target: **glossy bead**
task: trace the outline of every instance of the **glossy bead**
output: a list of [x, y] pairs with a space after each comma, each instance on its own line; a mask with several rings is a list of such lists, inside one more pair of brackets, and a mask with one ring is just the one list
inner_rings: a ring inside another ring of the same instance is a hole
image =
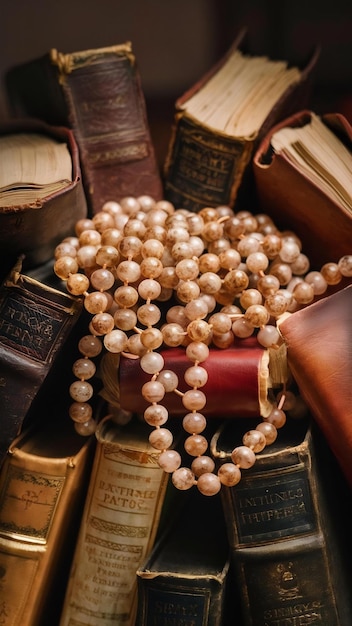
[[330, 262], [323, 265], [321, 269], [321, 272], [328, 285], [336, 285], [340, 283], [342, 279], [342, 275], [340, 271], [339, 267], [337, 263]]
[[201, 273], [212, 272], [216, 274], [220, 268], [220, 262], [219, 257], [215, 254], [209, 252], [204, 254], [200, 257], [198, 261], [199, 267], [199, 272]]
[[63, 280], [67, 280], [70, 274], [74, 274], [78, 272], [79, 266], [77, 261], [75, 257], [69, 256], [62, 256], [57, 259], [54, 264], [54, 271], [57, 276]]
[[207, 303], [202, 299], [198, 298], [186, 304], [185, 309], [185, 313], [186, 317], [190, 320], [204, 319], [208, 313], [208, 308]]
[[141, 336], [141, 341], [144, 346], [149, 350], [155, 350], [161, 346], [163, 342], [163, 337], [162, 333], [158, 328], [150, 327], [142, 331]]
[[341, 257], [339, 261], [338, 262], [338, 267], [342, 276], [347, 277], [352, 277], [352, 255], [346, 255], [342, 257]]
[[197, 365], [187, 368], [184, 374], [184, 379], [187, 384], [192, 387], [198, 387], [196, 388], [203, 387], [207, 383], [208, 379], [208, 373], [206, 369], [198, 365]]
[[136, 262], [132, 260], [128, 260], [124, 261], [121, 261], [116, 268], [116, 272], [117, 276], [122, 282], [131, 283], [138, 281], [141, 275], [140, 265]]
[[79, 241], [80, 247], [87, 246], [93, 246], [95, 247], [100, 246], [101, 242], [101, 236], [99, 232], [94, 229], [89, 229], [82, 231], [80, 235], [79, 236]]
[[101, 353], [102, 349], [102, 344], [101, 340], [97, 337], [93, 335], [85, 335], [80, 339], [78, 344], [78, 348], [82, 355], [88, 357], [93, 358], [97, 356]]
[[137, 310], [137, 317], [140, 323], [146, 326], [152, 326], [156, 325], [159, 321], [161, 317], [161, 312], [158, 306], [153, 303], [149, 303], [140, 306]]
[[230, 317], [223, 312], [219, 312], [212, 315], [209, 319], [209, 323], [212, 327], [214, 332], [219, 333], [227, 333], [231, 329], [232, 325], [232, 321]]
[[188, 324], [187, 328], [187, 332], [189, 337], [192, 342], [203, 342], [207, 341], [211, 333], [211, 326], [204, 320], [193, 320]]
[[231, 270], [224, 276], [223, 283], [224, 289], [231, 293], [231, 294], [235, 294], [241, 292], [247, 288], [249, 284], [249, 279], [247, 274], [242, 270], [239, 269], [235, 270]]
[[221, 483], [229, 487], [234, 486], [240, 482], [241, 478], [241, 472], [240, 468], [232, 463], [225, 463], [220, 466], [218, 472], [218, 476]]
[[95, 267], [96, 263], [96, 254], [97, 248], [92, 245], [87, 245], [79, 248], [77, 252], [77, 257], [76, 255], [77, 262], [80, 268], [85, 269], [85, 270], [89, 268]]
[[257, 339], [260, 344], [264, 347], [268, 348], [274, 346], [278, 344], [280, 340], [280, 334], [276, 326], [269, 325], [265, 325], [258, 331], [257, 335]]
[[93, 361], [87, 358], [80, 358], [74, 362], [72, 370], [75, 377], [81, 380], [87, 380], [91, 378], [95, 375], [96, 371], [96, 367]]
[[219, 478], [215, 474], [207, 472], [209, 473], [204, 473], [198, 478], [197, 483], [197, 487], [200, 492], [205, 496], [211, 496], [215, 495], [220, 491], [221, 487], [221, 483]]
[[163, 428], [157, 428], [151, 432], [149, 436], [149, 441], [151, 445], [155, 448], [159, 450], [165, 450], [169, 448], [172, 444], [173, 440], [173, 436], [170, 430]]
[[143, 371], [149, 374], [154, 374], [159, 373], [163, 369], [164, 365], [164, 361], [163, 357], [160, 353], [154, 352], [147, 352], [140, 360], [140, 365]]
[[191, 464], [191, 469], [197, 478], [204, 473], [212, 473], [215, 467], [214, 461], [209, 456], [205, 456], [201, 455], [196, 457]]
[[280, 252], [280, 257], [284, 263], [293, 263], [298, 257], [300, 253], [300, 248], [296, 241], [285, 240], [282, 245]]
[[277, 430], [273, 423], [267, 422], [261, 422], [256, 426], [256, 430], [260, 431], [264, 436], [266, 441], [266, 445], [270, 445], [271, 444], [276, 440], [277, 436]]
[[178, 377], [176, 373], [171, 370], [167, 370], [165, 369], [160, 372], [157, 377], [157, 381], [161, 383], [164, 387], [165, 391], [168, 393], [176, 390], [178, 386]]
[[182, 302], [187, 303], [199, 297], [200, 293], [200, 288], [198, 284], [194, 281], [188, 280], [186, 281], [180, 280], [176, 290], [176, 294], [178, 299]]
[[113, 316], [115, 325], [118, 329], [126, 331], [132, 330], [136, 326], [137, 320], [137, 316], [134, 310], [126, 308], [120, 308], [115, 311]]
[[281, 409], [275, 408], [274, 407], [268, 416], [262, 419], [272, 424], [278, 429], [282, 427], [283, 427], [286, 422], [286, 417], [285, 413]]
[[134, 306], [138, 301], [139, 296], [137, 290], [133, 287], [129, 285], [124, 285], [117, 288], [114, 293], [114, 299], [117, 304], [122, 308], [127, 307], [129, 308]]
[[182, 460], [180, 454], [175, 450], [166, 450], [161, 452], [158, 458], [158, 465], [167, 473], [172, 473], [180, 467]]
[[142, 245], [142, 241], [138, 237], [131, 235], [133, 236], [125, 236], [121, 238], [118, 244], [118, 250], [122, 256], [123, 256], [127, 259], [131, 260], [139, 255], [141, 250]]
[[99, 211], [91, 218], [95, 228], [100, 234], [108, 228], [112, 228], [115, 224], [114, 216], [109, 213], [110, 212], [104, 211]]
[[307, 273], [305, 277], [305, 281], [312, 286], [314, 291], [314, 295], [321, 295], [325, 293], [327, 289], [328, 285], [326, 281], [321, 272], [316, 271], [312, 271]]
[[154, 257], [160, 259], [162, 258], [164, 251], [164, 245], [157, 239], [150, 238], [142, 243], [141, 250], [141, 254], [143, 258], [150, 257]]
[[82, 295], [86, 293], [90, 286], [90, 282], [88, 277], [81, 273], [73, 273], [68, 276], [66, 284], [67, 289], [70, 294], [76, 296]]
[[71, 398], [77, 402], [82, 403], [88, 402], [92, 398], [93, 394], [93, 388], [91, 384], [85, 381], [75, 381], [70, 385], [69, 390]]
[[90, 419], [83, 423], [77, 422], [74, 423], [74, 428], [75, 430], [79, 435], [88, 437], [92, 435], [96, 430], [97, 425], [96, 421], [92, 418], [90, 418]]
[[98, 313], [94, 315], [91, 321], [92, 326], [96, 335], [104, 335], [111, 332], [114, 327], [114, 320], [110, 313], [105, 312], [101, 312], [103, 313]]
[[312, 302], [314, 298], [314, 291], [313, 286], [305, 282], [301, 282], [296, 285], [293, 290], [293, 296], [299, 304], [306, 305]]
[[183, 341], [185, 336], [185, 332], [183, 328], [180, 324], [172, 323], [163, 325], [162, 330], [163, 340], [166, 345], [170, 347], [176, 347], [181, 345]]
[[244, 319], [250, 324], [254, 327], [259, 328], [263, 326], [268, 323], [269, 317], [269, 313], [267, 309], [262, 305], [252, 305], [244, 312]]
[[235, 337], [242, 338], [246, 338], [251, 336], [254, 332], [254, 326], [247, 321], [247, 320], [243, 318], [235, 320], [232, 324], [232, 331]]
[[192, 456], [196, 456], [203, 455], [205, 451], [206, 451], [208, 447], [208, 443], [206, 438], [202, 435], [198, 434], [193, 434], [186, 438], [184, 443], [184, 447], [187, 453]]
[[78, 220], [75, 225], [75, 234], [76, 234], [78, 238], [83, 231], [91, 229], [94, 229], [94, 223], [91, 219], [87, 218], [83, 218], [79, 220]]
[[76, 257], [77, 251], [76, 247], [70, 243], [68, 242], [62, 242], [56, 246], [54, 252], [54, 258], [57, 259], [63, 256], [70, 256], [74, 258]]
[[114, 267], [118, 262], [120, 257], [118, 251], [115, 246], [107, 245], [103, 245], [97, 250], [96, 257], [96, 261], [98, 265], [106, 267]]
[[263, 238], [261, 246], [263, 251], [269, 259], [274, 259], [280, 252], [282, 244], [281, 238], [277, 235], [273, 233], [269, 233]]
[[216, 347], [222, 349], [229, 348], [234, 342], [234, 336], [232, 332], [233, 331], [229, 331], [225, 333], [217, 333], [213, 332], [212, 337], [212, 344]]
[[279, 279], [275, 276], [271, 274], [267, 274], [259, 277], [256, 286], [257, 289], [265, 298], [277, 292], [280, 288], [280, 283]]
[[266, 297], [265, 302], [265, 307], [268, 311], [270, 315], [276, 318], [286, 312], [288, 304], [287, 298], [281, 293], [281, 290], [279, 290], [274, 294], [270, 295]]
[[186, 391], [182, 397], [182, 402], [185, 408], [189, 411], [198, 411], [203, 409], [206, 403], [206, 398], [205, 394], [201, 391], [197, 389], [192, 389], [187, 391]]
[[297, 257], [291, 264], [291, 269], [293, 273], [294, 274], [299, 275], [303, 275], [307, 273], [310, 267], [310, 262], [308, 258], [305, 254], [301, 253], [300, 253]]
[[108, 308], [109, 302], [107, 294], [99, 291], [95, 291], [86, 294], [84, 302], [84, 306], [87, 311], [93, 315], [101, 312], [105, 312]]
[[82, 423], [86, 422], [91, 418], [92, 414], [92, 408], [90, 404], [83, 402], [75, 402], [69, 406], [69, 416], [73, 421]]
[[264, 272], [267, 268], [269, 264], [269, 260], [267, 256], [262, 252], [259, 251], [249, 254], [246, 260], [246, 264], [249, 271], [255, 273]]
[[160, 294], [161, 290], [161, 286], [156, 280], [152, 279], [144, 279], [138, 286], [138, 292], [141, 297], [145, 300], [153, 300], [158, 298]]
[[255, 453], [251, 449], [246, 446], [238, 446], [232, 451], [231, 455], [231, 459], [235, 465], [243, 469], [247, 469], [253, 466], [256, 460]]
[[120, 353], [127, 350], [127, 343], [128, 339], [126, 334], [122, 331], [118, 329], [115, 329], [105, 334], [104, 340], [103, 340], [105, 348], [110, 352], [115, 353]]
[[141, 275], [146, 278], [158, 278], [163, 270], [163, 265], [161, 261], [156, 257], [147, 257], [141, 261], [140, 266], [141, 271]]
[[263, 433], [257, 430], [248, 430], [244, 435], [242, 440], [244, 445], [252, 450], [256, 453], [261, 452], [265, 448], [266, 444], [266, 439]]
[[191, 434], [198, 434], [204, 431], [206, 427], [207, 423], [205, 418], [203, 414], [202, 414], [195, 411], [188, 413], [184, 416], [182, 424], [185, 431]]
[[165, 394], [165, 390], [163, 386], [160, 382], [153, 380], [154, 381], [149, 381], [142, 386], [141, 392], [144, 399], [150, 403], [159, 403], [163, 399]]
[[144, 414], [144, 418], [147, 423], [151, 426], [157, 427], [162, 425], [166, 423], [168, 419], [168, 412], [166, 408], [162, 405], [158, 404], [152, 404], [146, 408]]
[[260, 243], [257, 238], [251, 235], [247, 235], [242, 239], [238, 242], [237, 249], [240, 255], [244, 258], [248, 257], [252, 253], [257, 252], [260, 248]]
[[176, 273], [174, 266], [168, 266], [164, 267], [158, 279], [158, 281], [162, 287], [168, 288], [175, 289], [179, 283], [179, 279]]
[[286, 263], [282, 262], [283, 263], [276, 262], [271, 265], [270, 269], [270, 273], [278, 279], [281, 286], [284, 286], [288, 284], [292, 277], [292, 271], [291, 266]]
[[198, 278], [198, 284], [202, 292], [208, 294], [214, 294], [218, 292], [221, 287], [222, 283], [221, 279], [218, 275], [213, 272], [206, 272]]
[[175, 487], [179, 490], [187, 490], [191, 488], [195, 483], [195, 477], [192, 471], [188, 468], [184, 467], [181, 467], [172, 473], [172, 482]]

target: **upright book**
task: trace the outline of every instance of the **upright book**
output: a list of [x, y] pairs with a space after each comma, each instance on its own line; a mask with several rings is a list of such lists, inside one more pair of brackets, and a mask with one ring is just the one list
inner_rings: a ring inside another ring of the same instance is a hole
[[334, 113], [319, 116], [309, 110], [302, 110], [291, 116], [286, 118], [270, 130], [260, 144], [253, 158], [253, 168], [260, 210], [267, 212], [281, 229], [293, 229], [300, 238], [303, 246], [309, 253], [313, 269], [319, 269], [321, 264], [329, 262], [337, 262], [342, 255], [351, 254], [352, 227], [352, 127], [342, 114]]
[[94, 440], [84, 439], [76, 434], [65, 408], [60, 404], [53, 405], [48, 398], [45, 409], [47, 419], [45, 423], [25, 430], [11, 443], [0, 473], [0, 567], [1, 623], [7, 626], [57, 626], [67, 581], [91, 466]]
[[150, 133], [141, 78], [131, 43], [127, 42], [119, 45], [64, 54], [54, 49], [42, 56], [9, 69], [6, 80], [10, 109], [15, 116], [27, 116], [42, 119], [51, 124], [70, 126], [73, 130], [79, 147], [85, 190], [91, 214], [100, 211], [106, 201], [118, 201], [125, 196], [137, 196], [147, 194], [157, 200], [162, 198], [161, 178], [156, 159]]
[[[237, 573], [242, 602], [243, 626], [274, 626], [290, 624], [318, 623], [328, 626], [348, 626], [352, 623], [351, 572], [347, 557], [349, 549], [346, 503], [349, 497], [343, 478], [323, 437], [313, 421], [291, 420], [280, 432], [276, 441], [257, 456], [256, 464], [250, 469], [242, 471], [242, 480], [235, 486], [221, 488], [233, 564]], [[237, 420], [224, 425], [212, 439], [212, 453], [219, 463], [226, 462], [240, 435], [249, 425]]]
[[82, 183], [82, 179], [78, 148], [73, 132], [69, 128], [52, 126], [40, 121], [27, 120], [25, 121], [9, 121], [0, 127], [0, 259], [1, 267], [9, 267], [15, 263], [19, 255], [24, 255], [23, 268], [27, 271], [48, 262], [53, 256], [56, 245], [66, 237], [74, 234], [74, 228], [77, 221], [87, 216], [87, 205]]
[[307, 63], [293, 64], [286, 61], [271, 59], [264, 55], [256, 55], [249, 53], [244, 30], [237, 38], [227, 53], [196, 83], [176, 101], [174, 124], [164, 168], [165, 197], [177, 206], [197, 211], [204, 206], [235, 205], [251, 209], [252, 189], [252, 157], [256, 146], [273, 125], [291, 113], [302, 108], [309, 99], [311, 74], [319, 55], [317, 48]]
[[[171, 515], [166, 528], [148, 557], [137, 572], [138, 582], [138, 606], [136, 626], [164, 626], [177, 620], [196, 626], [222, 626], [225, 622], [225, 617], [228, 604], [227, 591], [228, 587], [230, 558], [223, 512], [219, 495], [209, 499], [194, 491], [186, 495], [182, 493], [183, 498], [177, 511]], [[231, 603], [231, 609], [235, 610], [235, 605]]]
[[82, 310], [82, 302], [80, 298], [74, 298], [60, 290], [21, 273], [20, 265], [13, 269], [0, 286], [0, 413], [1, 421], [0, 444], [0, 464], [4, 458], [11, 443], [28, 421], [28, 414], [34, 401], [38, 396], [45, 382], [56, 376], [54, 383], [57, 389], [58, 380], [64, 381], [67, 368], [67, 356], [71, 355], [72, 345]]
[[135, 621], [137, 594], [136, 571], [154, 543], [169, 476], [158, 466], [157, 457], [160, 452], [151, 447], [148, 441], [148, 426], [140, 420], [133, 420], [124, 426], [118, 426], [110, 416], [100, 422], [96, 433], [97, 445], [91, 477], [62, 614], [59, 626], [69, 626], [76, 624], [83, 626], [133, 626]]

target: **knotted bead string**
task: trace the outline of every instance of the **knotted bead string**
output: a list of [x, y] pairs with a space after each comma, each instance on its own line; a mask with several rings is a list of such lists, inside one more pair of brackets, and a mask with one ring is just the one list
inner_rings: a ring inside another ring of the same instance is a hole
[[[207, 371], [202, 365], [209, 355], [209, 347], [225, 348], [231, 346], [235, 338], [244, 338], [255, 334], [260, 345], [267, 349], [275, 349], [281, 342], [275, 321], [282, 315], [311, 303], [316, 295], [322, 295], [330, 285], [337, 285], [344, 276], [352, 276], [352, 256], [343, 256], [338, 263], [326, 263], [319, 272], [310, 270], [308, 257], [302, 251], [300, 242], [293, 232], [280, 233], [268, 216], [262, 214], [255, 216], [246, 211], [235, 213], [228, 207], [205, 208], [196, 214], [182, 209], [177, 210], [167, 201], [156, 202], [148, 196], [107, 203], [92, 219], [80, 220], [76, 226], [76, 237], [67, 238], [56, 248], [54, 271], [66, 284], [71, 295], [84, 296], [84, 306], [92, 316], [88, 334], [80, 340], [78, 347], [82, 357], [73, 364], [73, 372], [77, 379], [70, 387], [70, 395], [74, 401], [69, 410], [77, 431], [83, 435], [93, 434], [96, 425], [89, 402], [94, 390], [89, 381], [97, 372], [93, 361], [103, 350], [140, 359], [140, 367], [152, 377], [141, 389], [142, 396], [149, 404], [144, 413], [144, 420], [154, 428], [149, 437], [151, 445], [160, 451], [159, 465], [171, 474], [174, 485], [183, 491], [195, 484], [204, 495], [215, 495], [222, 485], [236, 485], [241, 478], [241, 471], [254, 465], [257, 453], [275, 441], [278, 431], [286, 422], [285, 410], [292, 405], [292, 393], [285, 388], [278, 394], [277, 405], [255, 428], [244, 434], [242, 444], [233, 450], [230, 463], [225, 463], [215, 475], [213, 459], [205, 454], [209, 444], [204, 436], [206, 396], [202, 390], [207, 381]], [[183, 446], [193, 460], [190, 468], [181, 467], [181, 455], [173, 447], [173, 434], [164, 426], [168, 420], [168, 412], [162, 401], [167, 392], [179, 393], [186, 413], [182, 423], [187, 436]], [[183, 392], [178, 391], [179, 382], [176, 373], [164, 369], [164, 360], [158, 349], [165, 345], [169, 347], [183, 346], [190, 363], [183, 376], [190, 390]], [[171, 302], [164, 320], [158, 303]]]

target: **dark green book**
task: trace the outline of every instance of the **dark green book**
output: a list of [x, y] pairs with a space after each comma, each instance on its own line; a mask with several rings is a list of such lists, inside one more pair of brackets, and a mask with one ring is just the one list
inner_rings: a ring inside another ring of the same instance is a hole
[[228, 604], [227, 594], [229, 575], [229, 549], [220, 497], [218, 495], [210, 498], [201, 495], [195, 488], [175, 500], [177, 507], [169, 511], [169, 522], [147, 559], [137, 571], [138, 589], [138, 606], [136, 626], [166, 626], [170, 625], [195, 626], [219, 626], [225, 624], [225, 616]]
[[[222, 488], [221, 492], [233, 564], [241, 593], [243, 626], [299, 626], [305, 624], [318, 624], [322, 626], [348, 626], [352, 625], [351, 594], [351, 569], [345, 558], [348, 552], [347, 506], [351, 495], [324, 438], [314, 422], [290, 420], [279, 433], [277, 440], [258, 455], [255, 465], [251, 469], [242, 471], [242, 480], [235, 486]], [[214, 436], [211, 443], [212, 455], [221, 463], [229, 461], [228, 453], [239, 444], [245, 431], [255, 426], [251, 420], [238, 420], [225, 423]]]

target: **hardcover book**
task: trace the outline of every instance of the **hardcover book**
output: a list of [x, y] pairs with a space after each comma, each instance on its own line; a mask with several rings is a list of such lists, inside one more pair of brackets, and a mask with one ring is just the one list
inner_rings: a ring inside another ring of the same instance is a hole
[[246, 44], [246, 32], [242, 31], [226, 54], [198, 81], [176, 101], [173, 130], [164, 167], [164, 179], [165, 197], [176, 206], [196, 211], [203, 207], [226, 205], [251, 209], [253, 185], [252, 162], [254, 151], [260, 140], [276, 122], [307, 105], [310, 93], [311, 74], [319, 55], [318, 49], [314, 50], [308, 62], [294, 64], [287, 61], [270, 59], [265, 55], [255, 55], [250, 53]]
[[327, 114], [320, 117], [310, 110], [302, 110], [284, 120], [272, 128], [262, 141], [253, 159], [253, 167], [259, 205], [260, 209], [272, 217], [279, 228], [283, 230], [292, 228], [302, 241], [302, 247], [309, 251], [310, 262], [318, 269], [325, 262], [337, 262], [341, 256], [351, 253], [352, 230], [352, 129], [346, 118], [340, 114]]
[[300, 391], [326, 438], [351, 488], [352, 488], [352, 398], [351, 375], [352, 362], [351, 337], [352, 285], [351, 285], [283, 319], [279, 324], [280, 333], [287, 345], [287, 357], [289, 366], [299, 386]]
[[47, 400], [45, 407], [47, 421], [39, 427], [26, 429], [11, 443], [0, 473], [0, 570], [1, 622], [7, 626], [38, 626], [57, 625], [61, 609], [76, 537], [91, 467], [94, 439], [84, 439], [75, 433], [72, 422], [68, 417], [66, 408]]
[[[21, 267], [15, 267], [0, 286], [0, 407], [1, 424], [0, 445], [0, 462], [4, 458], [12, 441], [20, 432], [24, 424], [28, 422], [28, 414], [43, 385], [58, 373], [59, 380], [64, 381], [64, 373], [68, 370], [66, 357], [71, 351], [71, 341], [75, 334], [75, 329], [82, 311], [82, 299], [74, 298], [60, 290], [49, 286], [35, 279], [21, 273]], [[57, 388], [57, 377], [54, 382]]]
[[[348, 500], [346, 491], [342, 490], [343, 478], [327, 445], [315, 423], [309, 420], [291, 420], [280, 430], [277, 440], [258, 455], [254, 466], [242, 472], [242, 479], [235, 487], [222, 487], [223, 507], [232, 554], [232, 562], [237, 574], [241, 594], [243, 626], [276, 626], [280, 624], [318, 623], [328, 626], [347, 626], [352, 623], [350, 584], [350, 567], [347, 563], [348, 543], [347, 521], [344, 501]], [[212, 439], [212, 453], [219, 463], [228, 462], [230, 453], [249, 425], [238, 420], [225, 423]]]
[[127, 42], [119, 45], [64, 54], [54, 48], [41, 57], [9, 69], [6, 79], [6, 83], [10, 109], [15, 116], [27, 116], [41, 119], [51, 124], [70, 126], [73, 130], [79, 147], [84, 185], [90, 213], [99, 212], [106, 201], [117, 201], [126, 196], [137, 196], [147, 194], [158, 200], [162, 197], [161, 176], [157, 165], [147, 117], [145, 100], [139, 71], [131, 43]]
[[157, 462], [158, 451], [151, 447], [148, 441], [148, 426], [140, 420], [133, 420], [124, 426], [117, 425], [111, 417], [107, 416], [100, 423], [96, 432], [97, 446], [86, 500], [60, 622], [60, 626], [70, 626], [75, 623], [83, 626], [134, 625], [136, 613], [137, 589], [136, 571], [154, 544], [169, 476], [161, 470]]
[[83, 188], [77, 143], [71, 130], [65, 127], [53, 127], [39, 121], [11, 121], [0, 128], [0, 260], [2, 267], [10, 268], [16, 262], [19, 255], [24, 255], [22, 266], [27, 271], [49, 261], [53, 256], [56, 245], [65, 237], [73, 234], [76, 222], [87, 216], [87, 205]]
[[227, 592], [229, 576], [229, 548], [220, 497], [206, 498], [198, 492], [192, 493], [181, 502], [180, 508], [158, 540], [147, 559], [137, 571], [138, 583], [138, 606], [136, 626], [163, 626], [175, 620], [181, 619], [195, 626], [220, 626], [224, 623], [227, 606]]

